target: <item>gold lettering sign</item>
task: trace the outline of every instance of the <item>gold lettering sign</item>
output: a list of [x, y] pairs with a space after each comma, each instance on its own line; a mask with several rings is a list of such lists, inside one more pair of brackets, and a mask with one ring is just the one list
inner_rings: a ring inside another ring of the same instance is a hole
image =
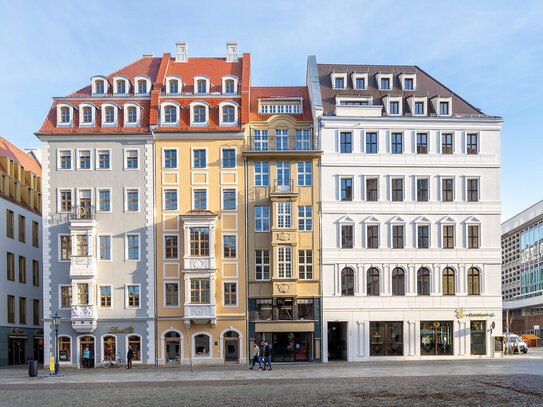
[[10, 334], [19, 334], [24, 333], [18, 328], [11, 328], [10, 330]]
[[110, 328], [109, 333], [132, 333], [134, 332], [134, 328], [132, 326], [126, 327], [122, 329], [118, 327], [115, 326]]
[[457, 308], [456, 311], [456, 315], [458, 319], [461, 319], [467, 317], [467, 318], [480, 317], [493, 317], [496, 315], [493, 313], [471, 313], [465, 312], [464, 308]]

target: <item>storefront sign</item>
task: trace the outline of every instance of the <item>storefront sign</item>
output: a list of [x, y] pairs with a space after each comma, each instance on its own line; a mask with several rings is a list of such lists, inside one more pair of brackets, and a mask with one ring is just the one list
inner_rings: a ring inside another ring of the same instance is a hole
[[538, 325], [534, 325], [534, 330], [539, 330], [540, 328], [540, 326]]
[[134, 332], [134, 328], [132, 326], [126, 327], [122, 329], [118, 327], [115, 326], [110, 328], [109, 333], [132, 333]]
[[457, 308], [456, 311], [456, 315], [458, 319], [467, 318], [472, 318], [489, 317], [493, 317], [496, 315], [493, 313], [482, 313], [478, 312], [474, 313], [465, 312], [464, 308]]
[[18, 328], [11, 328], [9, 334], [15, 335], [20, 334], [24, 334], [24, 331], [22, 331]]

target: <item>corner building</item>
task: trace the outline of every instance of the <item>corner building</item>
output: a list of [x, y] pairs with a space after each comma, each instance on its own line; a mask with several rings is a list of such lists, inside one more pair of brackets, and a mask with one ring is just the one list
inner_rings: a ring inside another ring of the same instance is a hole
[[307, 80], [323, 155], [321, 161], [321, 199], [323, 314], [323, 361], [338, 359], [360, 361], [382, 358], [400, 359], [475, 358], [492, 356], [492, 336], [501, 334], [500, 244], [499, 147], [502, 119], [484, 114], [416, 66], [393, 66], [317, 64], [314, 55], [308, 59]]
[[189, 357], [196, 364], [228, 362], [243, 363], [246, 359], [244, 343], [246, 336], [245, 224], [245, 195], [243, 158], [244, 128], [249, 112], [250, 54], [245, 54], [238, 59], [236, 43], [227, 43], [227, 58], [188, 58], [188, 44], [179, 41], [175, 58], [164, 54], [164, 70], [160, 72], [162, 86], [151, 96], [158, 108], [152, 119], [155, 127], [153, 133], [155, 152], [157, 262], [157, 318], [158, 364], [189, 363]]
[[255, 342], [267, 341], [271, 346], [271, 356], [273, 362], [321, 361], [321, 312], [319, 258], [320, 251], [319, 236], [320, 227], [319, 194], [319, 159], [321, 155], [314, 132], [307, 87], [251, 87], [251, 107], [249, 124], [246, 128], [247, 144], [243, 154], [246, 163], [247, 207], [248, 219], [247, 223], [248, 301], [249, 347]]

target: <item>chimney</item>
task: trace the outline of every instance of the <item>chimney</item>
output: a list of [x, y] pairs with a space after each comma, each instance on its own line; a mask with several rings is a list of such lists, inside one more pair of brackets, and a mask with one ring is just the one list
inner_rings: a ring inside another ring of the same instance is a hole
[[142, 57], [145, 58], [153, 58], [154, 56], [154, 54], [152, 53], [143, 53]]
[[183, 41], [179, 42], [176, 42], [176, 55], [175, 62], [188, 62], [188, 47], [187, 42]]
[[236, 42], [228, 42], [226, 43], [227, 49], [226, 62], [237, 62], [238, 60], [238, 54], [237, 56], [238, 48], [238, 43]]

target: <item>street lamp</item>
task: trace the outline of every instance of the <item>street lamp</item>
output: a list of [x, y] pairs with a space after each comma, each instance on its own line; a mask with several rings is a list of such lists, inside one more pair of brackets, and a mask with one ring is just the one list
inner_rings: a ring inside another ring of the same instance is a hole
[[61, 321], [61, 317], [59, 316], [58, 316], [58, 310], [52, 318], [52, 322], [55, 328], [56, 345], [55, 346], [55, 371], [54, 375], [56, 376], [60, 376], [60, 367], [58, 359], [59, 350], [58, 347], [58, 329]]

